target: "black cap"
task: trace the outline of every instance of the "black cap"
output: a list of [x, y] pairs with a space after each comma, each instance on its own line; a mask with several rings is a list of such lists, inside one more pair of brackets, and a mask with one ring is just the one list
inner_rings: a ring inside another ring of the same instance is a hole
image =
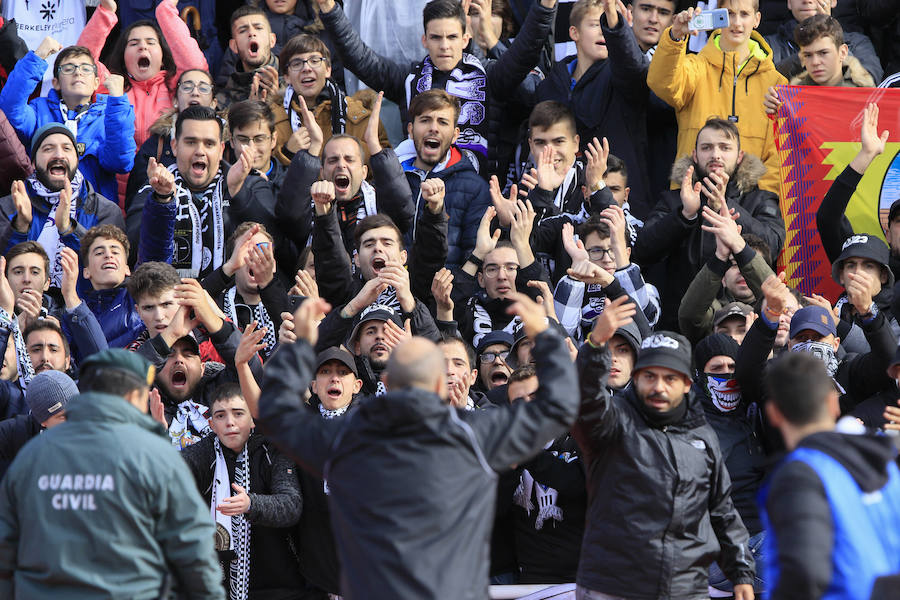
[[887, 287], [893, 286], [895, 281], [893, 273], [889, 267], [890, 249], [884, 241], [874, 235], [864, 234], [854, 234], [844, 241], [840, 255], [834, 262], [832, 266], [832, 279], [840, 285], [840, 272], [843, 266], [843, 261], [851, 257], [865, 258], [879, 263], [887, 276]]
[[888, 221], [888, 227], [896, 218], [900, 217], [900, 199], [897, 199], [891, 204], [889, 212]]
[[634, 373], [641, 369], [651, 367], [659, 367], [671, 369], [691, 378], [691, 345], [685, 337], [677, 333], [666, 331], [658, 331], [642, 341], [641, 348], [632, 372]]
[[495, 330], [483, 335], [477, 345], [476, 352], [479, 356], [489, 346], [496, 344], [504, 344], [510, 347], [513, 345], [514, 341], [512, 334], [503, 330]]
[[348, 340], [351, 344], [356, 341], [362, 324], [368, 321], [376, 320], [385, 322], [390, 320], [403, 329], [404, 324], [398, 311], [387, 305], [381, 304], [372, 304], [365, 308], [357, 317], [355, 323]]
[[345, 365], [353, 372], [354, 376], [358, 376], [358, 373], [354, 357], [346, 350], [340, 347], [332, 346], [320, 352], [316, 358], [316, 372], [324, 363], [331, 361], [337, 361]]
[[37, 132], [33, 135], [31, 145], [31, 154], [33, 158], [36, 151], [40, 146], [44, 139], [50, 135], [57, 134], [63, 134], [69, 137], [74, 146], [76, 142], [75, 134], [62, 123], [54, 122], [46, 125], [37, 130]]

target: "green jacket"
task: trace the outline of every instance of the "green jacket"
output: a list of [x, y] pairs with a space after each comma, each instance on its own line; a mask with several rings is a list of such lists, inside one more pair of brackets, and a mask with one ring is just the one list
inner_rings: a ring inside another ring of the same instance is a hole
[[[713, 332], [713, 321], [715, 313], [726, 304], [736, 300], [722, 285], [722, 279], [729, 266], [728, 262], [721, 261], [714, 255], [700, 270], [691, 283], [682, 299], [678, 314], [679, 329], [693, 345]], [[761, 283], [774, 272], [761, 256], [747, 245], [735, 259], [746, 283], [757, 299], [762, 297]]]
[[131, 406], [120, 396], [86, 392], [72, 399], [67, 406], [67, 422], [39, 435], [22, 449], [0, 485], [0, 599], [64, 597], [68, 600], [109, 598], [158, 599], [167, 585], [174, 585], [186, 598], [225, 599], [222, 576], [213, 547], [214, 528], [208, 506], [204, 506], [188, 468], [169, 442], [160, 425]]

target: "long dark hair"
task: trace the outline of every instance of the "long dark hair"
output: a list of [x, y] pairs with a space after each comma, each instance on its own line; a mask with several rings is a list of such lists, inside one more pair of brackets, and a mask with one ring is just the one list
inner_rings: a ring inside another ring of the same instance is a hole
[[162, 52], [161, 70], [166, 72], [166, 82], [169, 87], [172, 79], [176, 74], [177, 69], [173, 54], [162, 33], [157, 23], [151, 20], [139, 20], [128, 26], [121, 34], [107, 63], [110, 72], [120, 74], [125, 78], [125, 90], [131, 89], [131, 79], [127, 71], [124, 58], [125, 51], [130, 34], [136, 27], [151, 27], [156, 33]]

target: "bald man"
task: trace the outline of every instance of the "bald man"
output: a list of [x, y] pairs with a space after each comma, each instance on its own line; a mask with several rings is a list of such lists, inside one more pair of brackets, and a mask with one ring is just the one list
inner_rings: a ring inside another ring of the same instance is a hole
[[527, 333], [535, 342], [536, 368], [540, 382], [535, 401], [470, 414], [449, 405], [444, 354], [434, 343], [416, 336], [394, 348], [383, 375], [387, 394], [362, 400], [357, 410], [343, 419], [323, 420], [302, 407], [301, 393], [313, 376], [317, 333], [313, 317], [328, 306], [322, 300], [308, 300], [294, 313], [295, 344], [282, 346], [266, 366], [270, 375], [263, 379], [258, 422], [267, 437], [303, 468], [326, 479], [331, 506], [332, 524], [342, 569], [340, 594], [347, 600], [374, 599], [488, 598], [489, 543], [498, 472], [536, 456], [546, 442], [568, 430], [576, 418], [579, 396], [575, 369], [562, 338], [547, 328], [544, 310], [523, 294], [517, 294], [511, 308], [520, 318]]

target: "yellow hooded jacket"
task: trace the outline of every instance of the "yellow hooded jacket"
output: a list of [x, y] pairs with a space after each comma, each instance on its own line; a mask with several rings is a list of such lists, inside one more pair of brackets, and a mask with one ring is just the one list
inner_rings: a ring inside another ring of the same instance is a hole
[[741, 150], [759, 156], [767, 167], [767, 172], [759, 181], [759, 188], [779, 194], [780, 166], [775, 146], [771, 120], [767, 116], [762, 102], [769, 87], [788, 82], [775, 68], [770, 47], [758, 32], [753, 31], [749, 41], [750, 55], [742, 67], [736, 52], [725, 52], [718, 45], [720, 30], [712, 31], [707, 43], [699, 54], [686, 54], [687, 39], [673, 42], [668, 29], [662, 34], [648, 71], [648, 85], [653, 92], [676, 110], [678, 133], [676, 159], [692, 155], [698, 132], [709, 117], [737, 117], [736, 123], [741, 135]]

